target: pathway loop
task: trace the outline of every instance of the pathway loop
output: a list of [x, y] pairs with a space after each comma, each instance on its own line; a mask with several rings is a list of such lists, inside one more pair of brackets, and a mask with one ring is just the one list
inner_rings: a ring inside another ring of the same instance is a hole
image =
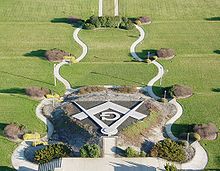
[[[180, 166], [176, 166], [180, 169], [188, 169], [203, 170], [206, 166], [208, 162], [208, 157], [206, 152], [203, 147], [202, 147], [198, 141], [197, 141], [192, 144], [192, 146], [195, 150], [195, 155], [192, 160], [186, 163], [180, 164]], [[167, 134], [172, 140], [176, 141], [179, 139], [178, 138], [174, 136], [171, 129], [174, 122], [182, 116], [183, 110], [182, 106], [175, 100], [177, 99], [172, 99], [169, 103], [174, 105], [176, 107], [177, 111], [175, 115], [169, 120], [167, 122], [165, 126], [165, 130]], [[152, 64], [156, 66], [158, 70], [158, 72], [156, 76], [148, 82], [147, 86], [144, 89], [151, 97], [157, 100], [161, 98], [153, 92], [153, 85], [164, 76], [164, 69], [162, 65], [158, 62], [154, 60]], [[144, 40], [145, 34], [144, 29], [139, 26], [135, 25], [140, 34], [139, 38], [133, 43], [130, 49], [130, 52], [133, 58], [138, 61], [143, 62], [143, 59], [142, 59], [137, 55], [135, 51], [136, 47], [140, 42]]]
[[[54, 69], [54, 74], [55, 78], [61, 82], [62, 83], [63, 83], [66, 89], [66, 93], [64, 94], [69, 94], [73, 92], [74, 91], [71, 87], [70, 83], [64, 78], [61, 76], [60, 72], [60, 68], [64, 65], [70, 63], [64, 60], [63, 61], [56, 65]], [[78, 28], [73, 32], [73, 38], [82, 48], [82, 54], [75, 60], [78, 62], [79, 62], [86, 56], [88, 52], [88, 48], [86, 44], [82, 41], [80, 39], [78, 36], [78, 35], [82, 28], [82, 26]]]

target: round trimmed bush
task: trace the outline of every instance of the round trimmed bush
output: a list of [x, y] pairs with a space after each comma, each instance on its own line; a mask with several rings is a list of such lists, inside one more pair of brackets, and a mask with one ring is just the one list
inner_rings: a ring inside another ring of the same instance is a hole
[[21, 133], [22, 135], [24, 128], [24, 126], [23, 125], [19, 125], [15, 123], [12, 123], [8, 125], [4, 128], [4, 135], [8, 138], [13, 140], [17, 140], [19, 137]]
[[29, 96], [36, 98], [43, 98], [46, 94], [50, 94], [51, 91], [49, 89], [40, 87], [29, 87], [25, 89], [26, 94]]
[[161, 48], [159, 51], [158, 49], [156, 53], [158, 57], [158, 58], [163, 59], [172, 59], [175, 55], [175, 51], [173, 49], [167, 48]]
[[211, 123], [207, 123], [209, 124], [199, 124], [195, 125], [193, 129], [195, 133], [196, 133], [203, 139], [212, 140], [216, 139], [218, 132], [219, 131], [215, 124]]
[[46, 57], [48, 61], [56, 62], [60, 62], [62, 61], [64, 56], [72, 56], [71, 54], [62, 50], [57, 49], [55, 48], [56, 49], [47, 50], [45, 54], [45, 58]]
[[94, 25], [90, 23], [85, 23], [83, 27], [83, 28], [88, 30], [92, 30], [96, 28], [95, 25]]
[[151, 22], [151, 21], [150, 17], [144, 16], [140, 17], [139, 18], [138, 20], [139, 20], [141, 24], [150, 24]]
[[183, 85], [174, 84], [176, 85], [174, 85], [170, 88], [169, 92], [171, 96], [178, 99], [182, 98], [186, 98], [192, 96], [193, 94], [193, 92], [191, 88]]

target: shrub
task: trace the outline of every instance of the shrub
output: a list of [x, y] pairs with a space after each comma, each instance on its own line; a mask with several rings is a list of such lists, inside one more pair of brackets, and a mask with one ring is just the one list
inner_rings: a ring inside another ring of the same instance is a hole
[[112, 90], [117, 92], [120, 93], [133, 93], [137, 92], [137, 88], [134, 86], [119, 86], [121, 87], [113, 88]]
[[146, 157], [146, 153], [143, 151], [141, 151], [139, 155], [141, 157]]
[[49, 62], [50, 61], [58, 62], [62, 61], [64, 56], [72, 56], [71, 54], [62, 50], [57, 49], [55, 48], [56, 49], [47, 50], [45, 54], [45, 56]]
[[134, 29], [134, 25], [129, 19], [127, 23], [125, 23], [125, 28], [123, 29], [130, 30]]
[[158, 49], [156, 53], [159, 58], [162, 58], [167, 59], [165, 58], [169, 59], [174, 57], [175, 55], [175, 53], [173, 49], [165, 48], [161, 48], [159, 51]]
[[141, 25], [142, 24], [140, 20], [138, 20], [138, 19], [133, 22], [137, 25]]
[[124, 152], [125, 156], [128, 157], [138, 157], [139, 155], [139, 154], [136, 150], [131, 147], [127, 147]]
[[106, 88], [97, 86], [87, 86], [89, 87], [84, 87], [80, 88], [79, 93], [80, 94], [85, 94], [95, 92], [100, 92], [106, 90]]
[[66, 157], [70, 155], [71, 151], [70, 147], [67, 146], [67, 145], [59, 143], [60, 144], [53, 144], [49, 145], [42, 149], [35, 151], [34, 160], [37, 163], [42, 164], [50, 162], [51, 160], [63, 157]]
[[30, 88], [26, 88], [25, 91], [28, 96], [40, 98], [44, 97], [45, 95], [50, 93], [50, 90], [46, 88], [38, 87], [28, 87]]
[[129, 30], [134, 28], [134, 24], [127, 18], [126, 17], [114, 16], [115, 17], [109, 16], [105, 16], [99, 17], [95, 16], [91, 16], [87, 21], [86, 19], [86, 24], [84, 26], [85, 29], [92, 29], [102, 27], [119, 28], [125, 29]]
[[168, 103], [168, 99], [164, 98], [161, 98], [159, 101], [165, 104]]
[[15, 140], [16, 140], [18, 139], [20, 134], [23, 132], [24, 128], [24, 127], [23, 125], [19, 125], [15, 123], [12, 123], [8, 125], [4, 128], [4, 135], [8, 138]]
[[147, 59], [143, 61], [146, 62], [148, 64], [150, 64], [152, 61], [150, 59]]
[[203, 139], [214, 140], [216, 138], [218, 131], [218, 129], [215, 124], [211, 123], [207, 123], [209, 124], [199, 124], [195, 125], [193, 129], [195, 133], [196, 133]]
[[145, 16], [139, 17], [138, 21], [139, 20], [142, 24], [147, 24], [151, 23], [151, 21], [150, 17]]
[[85, 144], [84, 146], [80, 148], [80, 153], [81, 157], [93, 158], [97, 158], [101, 156], [101, 151], [99, 146], [95, 144], [89, 145], [90, 144]]
[[164, 167], [166, 171], [177, 171], [177, 169], [175, 165], [173, 164], [169, 165], [171, 164], [167, 163], [166, 164]]
[[176, 84], [174, 85], [170, 88], [169, 93], [172, 97], [179, 98], [184, 98], [189, 97], [193, 95], [193, 92], [191, 88], [186, 86]]
[[85, 23], [83, 27], [83, 28], [88, 30], [92, 30], [96, 28], [95, 25], [94, 25], [90, 23]]
[[173, 141], [170, 139], [165, 139], [161, 141], [160, 141], [154, 145], [154, 146], [150, 152], [150, 155], [153, 157], [160, 157], [162, 158], [170, 161], [181, 162], [185, 161], [187, 157], [182, 145], [178, 144], [178, 142]]
[[61, 108], [64, 110], [65, 114], [70, 115], [74, 114], [75, 113], [75, 109], [73, 104], [72, 103], [68, 103], [66, 104]]
[[101, 27], [105, 27], [106, 25], [107, 20], [105, 16], [101, 16], [103, 17], [99, 17], [99, 22], [100, 20]]

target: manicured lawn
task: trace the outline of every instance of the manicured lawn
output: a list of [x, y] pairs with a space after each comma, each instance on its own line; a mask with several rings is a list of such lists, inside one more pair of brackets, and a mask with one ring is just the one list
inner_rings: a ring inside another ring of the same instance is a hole
[[112, 0], [103, 0], [103, 15], [114, 16], [114, 0], [110, 1]]
[[88, 54], [84, 60], [82, 61], [91, 62], [120, 62], [131, 61], [130, 53], [129, 49], [133, 42], [138, 38], [139, 34], [137, 30], [133, 30], [129, 31], [120, 29], [98, 29], [100, 30], [91, 31], [83, 30], [79, 35], [83, 41], [87, 44], [89, 49]]
[[61, 73], [64, 77], [65, 78], [70, 81], [71, 85], [75, 88], [80, 86], [93, 85], [130, 85], [143, 86], [147, 84], [150, 79], [154, 76], [156, 72], [156, 68], [143, 63], [128, 62], [120, 63], [107, 63], [103, 62], [105, 63], [79, 63], [74, 65], [68, 66], [66, 66], [61, 69]]

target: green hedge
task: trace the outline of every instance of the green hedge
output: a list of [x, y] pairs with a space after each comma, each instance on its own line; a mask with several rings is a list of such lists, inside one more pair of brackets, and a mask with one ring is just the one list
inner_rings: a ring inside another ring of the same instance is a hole
[[165, 139], [161, 141], [160, 141], [154, 145], [153, 149], [151, 150], [150, 155], [153, 157], [159, 157], [170, 161], [181, 162], [185, 161], [187, 157], [182, 144], [171, 140], [172, 139]]
[[84, 29], [89, 29], [89, 30], [102, 27], [116, 28], [127, 29], [125, 30], [130, 30], [134, 28], [134, 24], [129, 19], [125, 17], [115, 16], [104, 16], [100, 17], [96, 16], [92, 16], [88, 19], [87, 19], [84, 25]]
[[101, 156], [101, 151], [99, 146], [95, 144], [89, 145], [91, 144], [86, 144], [80, 148], [80, 153], [81, 157], [93, 158], [97, 158]]
[[63, 144], [59, 143], [61, 144], [53, 144], [49, 145], [44, 148], [40, 150], [37, 150], [35, 153], [34, 158], [35, 162], [40, 164], [47, 163], [54, 159], [64, 157], [66, 157], [70, 155], [71, 151], [70, 147], [66, 146], [68, 145]]
[[131, 147], [127, 147], [124, 152], [125, 157], [146, 157], [146, 153], [143, 151], [140, 152], [140, 153]]

